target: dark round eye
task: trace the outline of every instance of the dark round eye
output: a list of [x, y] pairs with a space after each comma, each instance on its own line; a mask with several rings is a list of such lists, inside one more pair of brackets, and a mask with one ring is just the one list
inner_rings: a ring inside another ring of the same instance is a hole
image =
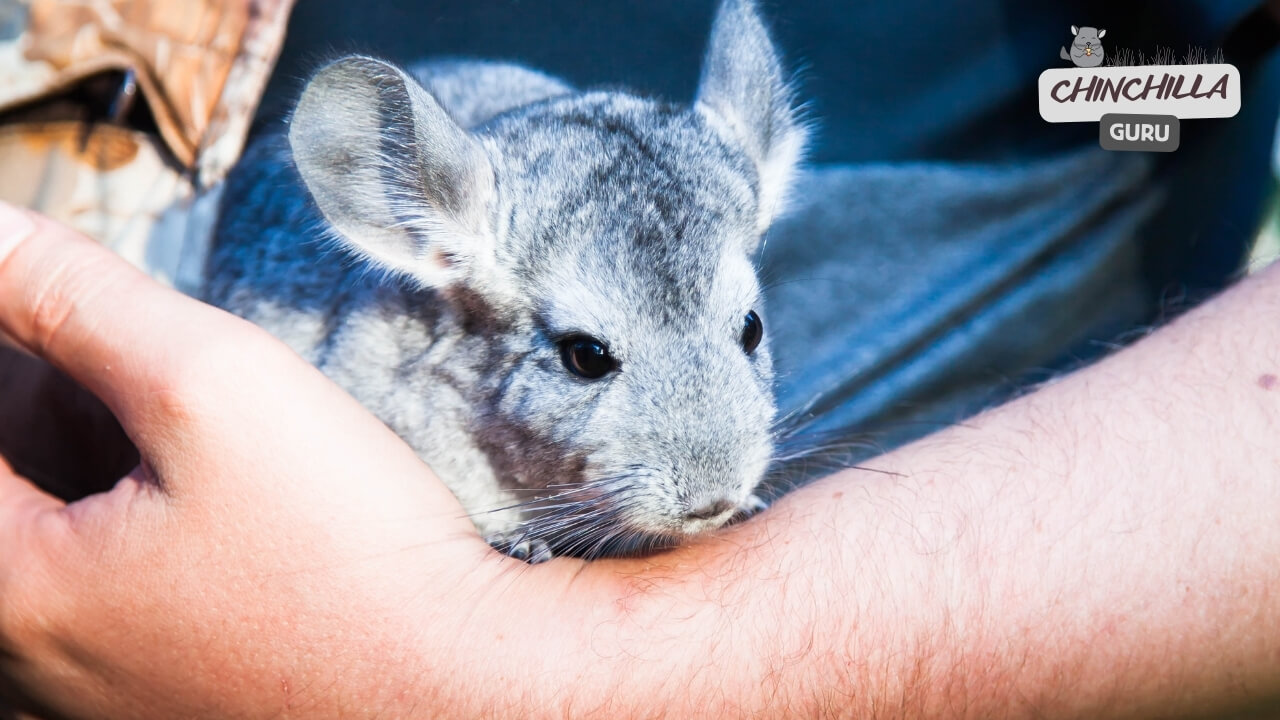
[[599, 379], [616, 368], [616, 363], [603, 343], [589, 336], [583, 335], [575, 335], [560, 341], [561, 359], [565, 367], [571, 372], [586, 379]]
[[763, 325], [761, 319], [755, 311], [749, 311], [745, 317], [741, 336], [740, 340], [745, 353], [750, 354], [758, 347], [762, 339], [763, 333]]

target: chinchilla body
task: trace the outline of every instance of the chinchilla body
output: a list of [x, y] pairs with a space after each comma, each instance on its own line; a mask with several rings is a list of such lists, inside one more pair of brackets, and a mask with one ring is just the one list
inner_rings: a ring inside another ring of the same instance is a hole
[[763, 24], [748, 0], [727, 0], [719, 10], [696, 102], [678, 106], [617, 91], [577, 91], [559, 80], [515, 65], [477, 62], [429, 63], [408, 72], [369, 57], [345, 57], [318, 71], [304, 91], [285, 132], [256, 139], [228, 181], [205, 277], [204, 298], [269, 330], [329, 376], [408, 442], [448, 485], [483, 533], [501, 550], [536, 561], [558, 554], [590, 557], [664, 545], [710, 530], [758, 504], [753, 493], [772, 455], [772, 370], [752, 255], [782, 202], [805, 139], [787, 82]]

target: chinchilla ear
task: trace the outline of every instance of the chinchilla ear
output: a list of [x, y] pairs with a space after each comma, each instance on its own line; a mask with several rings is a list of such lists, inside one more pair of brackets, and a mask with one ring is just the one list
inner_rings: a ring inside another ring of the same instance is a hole
[[1106, 31], [1105, 29], [1101, 29], [1098, 33], [1098, 38], [1100, 39], [1106, 36]]
[[1073, 36], [1077, 36], [1079, 34], [1079, 30], [1077, 26], [1073, 25], [1071, 27], [1071, 33]]
[[764, 229], [782, 209], [793, 175], [804, 149], [806, 130], [794, 106], [794, 93], [768, 33], [751, 0], [723, 0], [715, 20], [697, 94], [697, 104], [719, 119], [745, 148], [757, 166], [760, 186], [760, 229]]
[[427, 91], [396, 67], [370, 57], [350, 56], [323, 67], [306, 86], [290, 121], [288, 137], [296, 167], [322, 214], [351, 248], [384, 267], [409, 275], [431, 287], [447, 284], [469, 267], [492, 264], [495, 245], [489, 217], [495, 194], [493, 169], [478, 142], [458, 126]]

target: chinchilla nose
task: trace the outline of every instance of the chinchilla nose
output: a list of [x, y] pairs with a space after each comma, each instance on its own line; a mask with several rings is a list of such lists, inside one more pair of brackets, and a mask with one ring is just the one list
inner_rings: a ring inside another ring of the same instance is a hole
[[686, 514], [687, 518], [693, 520], [708, 520], [724, 514], [734, 509], [735, 505], [731, 500], [721, 497], [706, 502], [694, 503], [689, 503], [689, 509]]

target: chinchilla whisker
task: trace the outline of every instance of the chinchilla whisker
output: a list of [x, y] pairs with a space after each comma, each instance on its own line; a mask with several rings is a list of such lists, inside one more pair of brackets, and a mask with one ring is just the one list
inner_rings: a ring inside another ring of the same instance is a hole
[[505, 505], [468, 514], [469, 517], [475, 517], [479, 515], [495, 513], [513, 509], [542, 507], [545, 503], [553, 503], [558, 500], [564, 499], [577, 494], [583, 494], [592, 488], [583, 487], [574, 490], [566, 491], [550, 496], [534, 498], [529, 500]]
[[585, 522], [592, 522], [604, 515], [605, 510], [600, 507], [575, 507], [543, 516], [536, 516], [525, 522], [525, 527], [536, 528], [541, 534], [555, 533]]
[[618, 528], [598, 527], [589, 529], [582, 536], [573, 548], [573, 552], [583, 557], [590, 558], [600, 557], [602, 549], [606, 547], [608, 542], [613, 538], [619, 535], [622, 531]]
[[894, 477], [906, 477], [906, 474], [900, 472], [854, 464], [840, 464], [827, 468], [832, 471], [847, 470], [856, 470], [864, 472], [869, 472]]
[[601, 533], [610, 532], [616, 530], [618, 525], [617, 520], [618, 511], [616, 507], [601, 506], [595, 509], [590, 515], [574, 519], [564, 525], [562, 531], [563, 542], [559, 543], [562, 553], [571, 555], [589, 557], [584, 552]]
[[771, 425], [771, 427], [776, 427], [800, 415], [807, 413], [825, 396], [825, 392], [821, 391], [814, 393], [805, 403], [792, 409], [786, 413], [777, 417]]
[[775, 453], [772, 459], [777, 463], [784, 463], [806, 458], [823, 457], [834, 459], [840, 455], [851, 457], [856, 454], [873, 448], [865, 444], [856, 442], [845, 442], [813, 446], [782, 453]]
[[582, 538], [600, 530], [596, 527], [586, 523], [563, 529], [559, 535], [560, 539], [556, 545], [559, 554], [577, 557], [581, 555], [580, 550], [585, 544]]
[[[571, 487], [551, 495], [469, 513], [468, 517], [474, 518], [481, 515], [490, 514], [516, 509], [546, 509], [557, 506], [554, 502], [580, 495], [599, 494], [601, 490], [629, 478], [631, 476], [612, 476], [601, 478]], [[563, 503], [567, 507], [574, 507], [575, 503]]]
[[762, 289], [768, 291], [783, 286], [796, 283], [830, 283], [844, 285], [854, 285], [856, 281], [843, 278], [824, 276], [803, 276], [777, 280], [762, 285]]
[[601, 533], [583, 551], [584, 556], [591, 558], [599, 557], [614, 539], [619, 538], [623, 533], [619, 530], [615, 529]]
[[543, 516], [537, 516], [525, 522], [524, 527], [542, 537], [552, 537], [562, 534], [567, 530], [579, 525], [594, 523], [598, 520], [608, 515], [609, 509], [605, 507], [589, 506], [570, 507], [565, 511], [553, 513]]

